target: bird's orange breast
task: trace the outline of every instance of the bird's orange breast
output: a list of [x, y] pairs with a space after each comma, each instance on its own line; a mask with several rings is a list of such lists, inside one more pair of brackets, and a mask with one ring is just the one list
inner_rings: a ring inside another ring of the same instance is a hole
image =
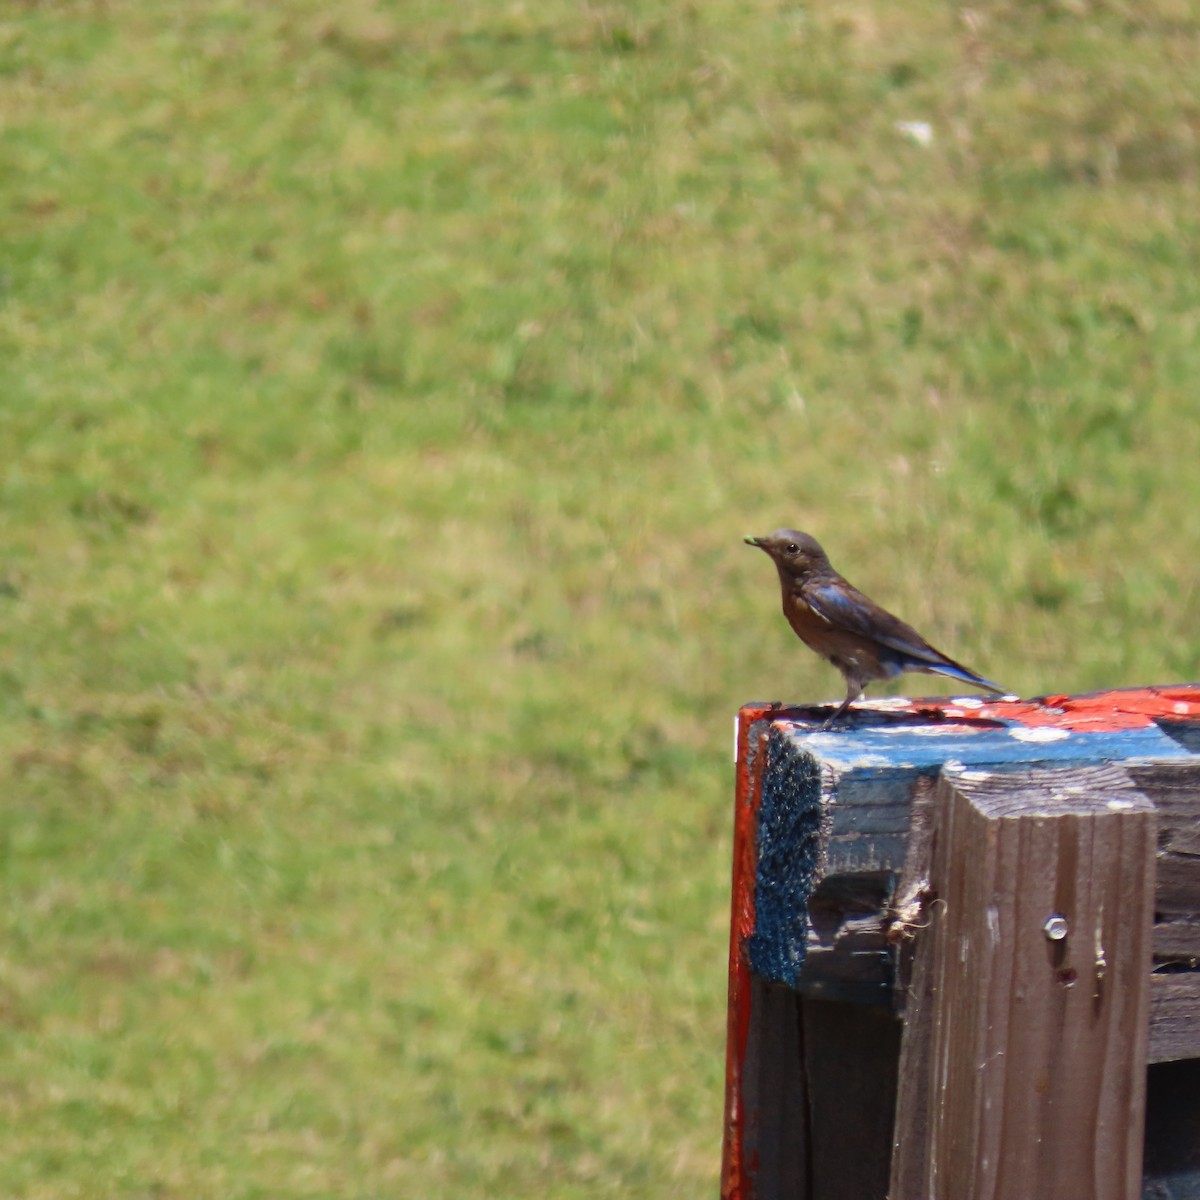
[[784, 614], [796, 634], [807, 645], [819, 653], [823, 653], [822, 644], [833, 631], [833, 627], [825, 620], [817, 615], [806, 603], [792, 595], [784, 594], [782, 607]]
[[889, 673], [881, 667], [877, 650], [869, 640], [832, 624], [821, 617], [800, 598], [785, 593], [783, 600], [783, 612], [797, 636], [813, 651], [842, 670], [850, 670], [866, 678], [880, 677]]

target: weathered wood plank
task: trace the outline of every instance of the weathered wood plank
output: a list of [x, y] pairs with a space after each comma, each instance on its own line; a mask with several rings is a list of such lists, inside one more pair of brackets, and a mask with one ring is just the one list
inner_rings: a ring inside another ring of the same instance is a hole
[[824, 1200], [812, 1191], [812, 1131], [810, 1121], [810, 1094], [802, 1036], [802, 998], [794, 989], [751, 976], [751, 1022], [743, 1068], [742, 1100], [745, 1117], [741, 1146], [743, 1169], [722, 1194], [725, 1200], [761, 1200], [786, 1197], [790, 1200]]
[[902, 1054], [902, 1085], [892, 1168], [891, 1200], [1057, 1200], [1074, 1195], [1092, 1200], [1133, 1200], [1140, 1196], [1155, 842], [1155, 809], [1118, 767], [1100, 766], [1019, 772], [948, 769], [939, 785], [931, 882], [936, 895], [929, 927], [918, 931], [913, 990]]
[[1150, 986], [1149, 1062], [1159, 1062], [1180, 1059], [1200, 1058], [1200, 972], [1190, 971], [1151, 975]]
[[796, 980], [796, 987], [810, 998], [845, 1001], [888, 1008], [890, 999], [891, 961], [887, 939], [891, 895], [895, 878], [889, 871], [859, 875], [837, 875], [824, 878], [813, 891], [808, 903], [808, 931], [804, 961]]
[[[817, 957], [825, 941], [844, 950], [841, 961], [872, 960], [872, 997], [888, 992], [882, 924], [891, 874], [842, 882], [835, 877], [825, 878], [820, 895], [809, 895], [817, 873], [815, 851], [819, 817], [818, 778], [807, 764], [795, 769], [761, 712], [743, 710], [739, 737], [730, 954], [726, 1121], [721, 1195], [730, 1200], [885, 1200], [899, 1053], [900, 1023], [882, 1007], [824, 1002], [807, 998], [793, 986], [804, 958], [803, 936], [810, 909], [815, 912]], [[850, 978], [839, 991], [861, 996], [862, 979]], [[869, 914], [863, 928], [855, 928], [860, 913]]]
[[[1182, 916], [1157, 920], [1153, 936], [1154, 961], [1161, 963], [1178, 962], [1192, 968], [1200, 968], [1200, 917]], [[1200, 859], [1194, 869], [1200, 870]]]
[[1156, 896], [1157, 920], [1154, 943], [1155, 960], [1161, 962], [1179, 961], [1200, 964], [1200, 762], [1172, 761], [1162, 763], [1130, 765], [1129, 771], [1134, 783], [1151, 797], [1158, 812], [1159, 827]]

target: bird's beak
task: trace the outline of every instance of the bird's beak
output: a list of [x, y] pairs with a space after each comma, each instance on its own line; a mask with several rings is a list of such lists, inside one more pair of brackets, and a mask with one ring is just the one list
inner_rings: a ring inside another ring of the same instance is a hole
[[757, 547], [762, 548], [763, 539], [750, 535], [746, 535], [743, 539], [746, 544]]

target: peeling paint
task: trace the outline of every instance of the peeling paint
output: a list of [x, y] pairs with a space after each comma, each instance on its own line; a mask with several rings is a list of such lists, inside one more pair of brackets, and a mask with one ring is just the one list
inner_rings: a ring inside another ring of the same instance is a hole
[[1009, 730], [1009, 736], [1020, 741], [1034, 743], [1043, 743], [1063, 740], [1070, 737], [1070, 731], [1062, 729], [1042, 726], [1030, 728], [1013, 728]]

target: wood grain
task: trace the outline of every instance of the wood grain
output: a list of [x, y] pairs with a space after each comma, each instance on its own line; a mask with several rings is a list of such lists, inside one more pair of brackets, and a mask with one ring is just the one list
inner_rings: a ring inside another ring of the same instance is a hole
[[1151, 1063], [1183, 1059], [1200, 1059], [1200, 972], [1182, 972], [1152, 975], [1150, 982], [1150, 1025], [1148, 1058]]
[[[918, 932], [902, 1064], [891, 1200], [1133, 1200], [1140, 1196], [1155, 843], [1155, 809], [1119, 767], [1103, 765], [1022, 771], [947, 770], [938, 788], [931, 882], [936, 895], [929, 927]], [[1066, 920], [1067, 937], [1049, 941], [1044, 923], [1055, 914]]]

